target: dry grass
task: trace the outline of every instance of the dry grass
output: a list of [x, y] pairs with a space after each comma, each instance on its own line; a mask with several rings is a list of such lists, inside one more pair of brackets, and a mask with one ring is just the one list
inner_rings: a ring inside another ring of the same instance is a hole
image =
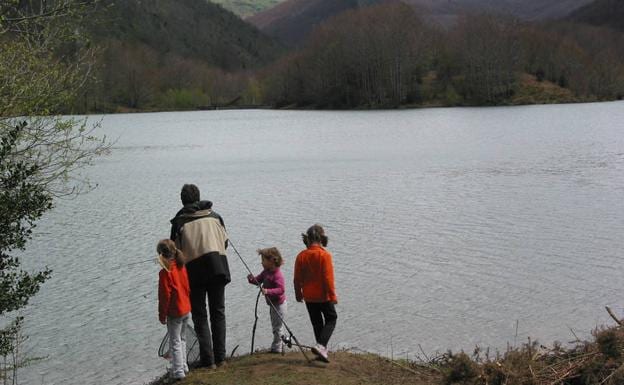
[[464, 353], [455, 354], [447, 353], [440, 364], [444, 372], [446, 384], [486, 385], [624, 385], [624, 330], [620, 327], [596, 329], [593, 333], [595, 341], [587, 342], [578, 341], [574, 346], [565, 348], [558, 344], [551, 347], [546, 347], [530, 341], [518, 348], [510, 348], [504, 353], [491, 357], [477, 348], [471, 357]]
[[[579, 341], [567, 347], [557, 344], [547, 347], [531, 340], [519, 347], [511, 347], [502, 353], [492, 353], [478, 348], [470, 355], [463, 352], [456, 354], [450, 352], [431, 358], [426, 362], [395, 361], [369, 353], [354, 351], [341, 351], [330, 354], [331, 363], [327, 364], [317, 361], [307, 362], [300, 352], [294, 351], [284, 355], [261, 353], [232, 358], [225, 368], [214, 370], [196, 369], [179, 385], [381, 385], [451, 385], [455, 384], [470, 385], [624, 385], [624, 327], [609, 327], [593, 330], [593, 341]], [[170, 382], [164, 377], [151, 385], [165, 385]]]

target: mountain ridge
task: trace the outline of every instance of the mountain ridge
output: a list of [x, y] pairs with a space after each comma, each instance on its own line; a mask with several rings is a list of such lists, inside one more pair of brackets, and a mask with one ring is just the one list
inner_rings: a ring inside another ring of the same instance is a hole
[[258, 13], [262, 11], [270, 8], [285, 0], [209, 0], [213, 2], [220, 5], [224, 8], [234, 13], [243, 19]]
[[624, 2], [617, 0], [597, 0], [589, 4], [576, 10], [569, 15], [568, 20], [597, 26], [608, 27], [620, 31], [624, 31]]
[[432, 0], [371, 0], [367, 1], [347, 0], [286, 0], [269, 9], [247, 18], [248, 21], [267, 34], [291, 46], [298, 45], [302, 43], [314, 27], [322, 22], [347, 10], [369, 5], [389, 2], [400, 1], [416, 8], [419, 12], [442, 24], [448, 24], [460, 14], [485, 12], [512, 15], [522, 20], [531, 21], [554, 19], [562, 19], [575, 9], [589, 4], [592, 0], [526, 0], [521, 4], [513, 0], [450, 0], [446, 1]]
[[429, 10], [433, 14], [460, 14], [466, 12], [490, 12], [511, 15], [527, 21], [534, 20], [557, 19], [567, 16], [571, 11], [591, 2], [593, 0], [525, 0], [521, 3], [513, 0], [450, 0], [446, 2], [442, 2], [434, 0], [402, 0], [403, 2]]
[[88, 27], [95, 41], [116, 40], [143, 44], [162, 54], [173, 54], [186, 58], [197, 59], [223, 69], [239, 69], [254, 68], [271, 62], [282, 50], [278, 44], [255, 28], [220, 6], [207, 1], [189, 0], [157, 0], [125, 1], [103, 0], [99, 5], [98, 16], [99, 22]]
[[278, 4], [274, 7], [250, 17], [246, 20], [268, 35], [279, 40], [285, 44], [291, 46], [295, 46], [302, 43], [315, 26], [334, 16], [351, 9], [383, 2], [388, 0], [287, 0]]

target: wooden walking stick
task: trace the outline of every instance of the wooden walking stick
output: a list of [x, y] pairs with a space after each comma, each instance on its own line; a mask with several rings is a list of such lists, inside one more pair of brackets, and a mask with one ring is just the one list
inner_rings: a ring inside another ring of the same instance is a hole
[[254, 321], [252, 333], [251, 350], [250, 354], [254, 355], [254, 350], [255, 336], [258, 319], [258, 305], [260, 296], [262, 293], [262, 289], [260, 289], [257, 296], [255, 304], [255, 319]]

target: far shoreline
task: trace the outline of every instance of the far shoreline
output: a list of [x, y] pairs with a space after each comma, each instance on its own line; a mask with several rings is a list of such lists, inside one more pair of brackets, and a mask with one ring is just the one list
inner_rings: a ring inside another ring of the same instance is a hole
[[176, 109], [141, 109], [119, 108], [114, 110], [100, 111], [95, 111], [73, 114], [71, 113], [65, 114], [69, 116], [90, 116], [136, 114], [167, 113], [180, 112], [201, 112], [224, 111], [249, 111], [258, 110], [281, 111], [331, 112], [350, 112], [401, 111], [435, 109], [446, 109], [461, 108], [465, 109], [482, 108], [517, 107], [545, 106], [556, 105], [573, 105], [592, 104], [615, 103], [624, 101], [624, 99], [615, 99], [603, 100], [591, 99], [589, 100], [561, 101], [534, 103], [518, 103], [484, 104], [480, 105], [476, 104], [454, 105], [431, 104], [405, 105], [394, 107], [388, 107], [370, 108], [366, 107], [356, 108], [335, 109], [307, 107], [298, 107], [292, 106], [280, 107], [276, 107], [265, 105], [252, 105], [202, 108]]

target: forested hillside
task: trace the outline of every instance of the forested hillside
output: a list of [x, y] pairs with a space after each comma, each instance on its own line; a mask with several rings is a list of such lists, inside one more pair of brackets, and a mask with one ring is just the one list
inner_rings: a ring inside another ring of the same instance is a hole
[[567, 102], [586, 100], [610, 100], [624, 97], [624, 35], [609, 30], [564, 23], [534, 24], [488, 15], [470, 15], [459, 18], [452, 29], [439, 30], [426, 23], [407, 5], [394, 3], [375, 6], [346, 12], [329, 20], [314, 31], [304, 48], [283, 59], [266, 73], [263, 92], [266, 100], [273, 105], [315, 106], [320, 108], [395, 107], [406, 105], [486, 105], [528, 103]]
[[278, 51], [278, 46], [270, 39], [231, 13], [212, 3], [201, 0], [152, 0], [132, 1], [102, 0], [100, 4], [100, 11], [96, 14], [97, 20], [91, 28], [95, 41], [115, 40], [131, 43], [140, 43], [152, 48], [161, 53], [171, 53], [187, 58], [201, 59], [208, 63], [224, 69], [254, 68], [265, 64], [274, 59]]
[[[532, 22], [490, 13], [454, 15], [454, 22], [443, 29], [431, 23], [427, 12], [397, 0], [287, 0], [271, 10], [253, 17], [255, 23], [279, 36], [295, 37], [289, 49], [283, 48], [227, 10], [203, 0], [148, 0], [110, 5], [113, 0], [105, 0], [108, 7], [98, 11], [91, 29], [100, 54], [96, 63], [93, 82], [88, 84], [79, 111], [195, 109], [216, 107], [261, 105], [315, 108], [392, 108], [409, 106], [493, 105], [612, 100], [624, 97], [624, 34], [613, 29], [563, 21]], [[448, 7], [457, 6], [452, 2], [445, 2]]]
[[238, 15], [243, 18], [245, 18], [270, 8], [285, 0], [208, 0], [220, 5]]
[[[98, 2], [98, 7], [87, 27], [100, 52], [96, 65], [96, 79], [88, 88], [82, 109], [108, 109], [119, 104], [131, 108], [163, 107], [184, 108], [190, 103], [212, 104], [226, 101], [237, 96], [239, 90], [235, 85], [239, 80], [236, 73], [261, 67], [275, 60], [282, 48], [271, 39], [230, 12], [215, 4], [202, 0], [156, 0], [126, 1], [105, 0]], [[236, 91], [229, 91], [232, 86]]]
[[588, 5], [577, 10], [570, 15], [569, 20], [599, 26], [609, 27], [620, 31], [624, 31], [624, 1], [620, 0], [596, 0], [596, 1]]
[[382, 2], [386, 0], [287, 0], [268, 10], [248, 18], [248, 21], [270, 36], [271, 36], [290, 46], [295, 46], [301, 44], [308, 36], [312, 29], [331, 17], [339, 14], [347, 10]]

